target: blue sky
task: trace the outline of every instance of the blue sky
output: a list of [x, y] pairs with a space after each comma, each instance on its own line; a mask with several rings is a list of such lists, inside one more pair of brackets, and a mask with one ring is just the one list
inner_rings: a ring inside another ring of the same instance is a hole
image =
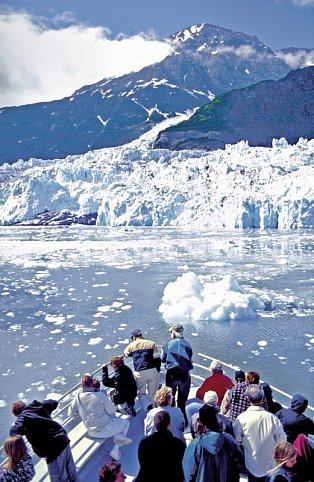
[[258, 37], [261, 41], [274, 50], [285, 47], [314, 48], [314, 0], [122, 0], [11, 0], [0, 4], [0, 105], [16, 105], [64, 97], [83, 85], [93, 83], [107, 76], [118, 75], [141, 68], [145, 65], [162, 59], [169, 51], [169, 47], [163, 40], [177, 31], [198, 23], [210, 23]]

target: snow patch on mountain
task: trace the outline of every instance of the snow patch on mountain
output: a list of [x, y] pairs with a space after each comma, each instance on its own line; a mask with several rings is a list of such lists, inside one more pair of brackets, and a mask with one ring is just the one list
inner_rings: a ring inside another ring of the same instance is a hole
[[[207, 227], [212, 229], [257, 228], [293, 229], [314, 227], [314, 186], [313, 182], [314, 140], [300, 139], [296, 145], [288, 145], [284, 139], [274, 140], [272, 148], [251, 148], [245, 140], [235, 145], [227, 145], [225, 150], [207, 151], [196, 150], [174, 151], [150, 148], [156, 133], [155, 129], [136, 140], [123, 146], [98, 150], [60, 160], [46, 161], [32, 159], [27, 162], [20, 161], [12, 165], [6, 164], [0, 167], [0, 224], [28, 223], [37, 218], [37, 224], [41, 223], [38, 217], [43, 211], [56, 214], [49, 224], [63, 224], [65, 218], [69, 222], [81, 222], [85, 217], [100, 226], [172, 226]], [[175, 121], [168, 119], [162, 123], [162, 127]], [[189, 112], [180, 119], [189, 117]]]

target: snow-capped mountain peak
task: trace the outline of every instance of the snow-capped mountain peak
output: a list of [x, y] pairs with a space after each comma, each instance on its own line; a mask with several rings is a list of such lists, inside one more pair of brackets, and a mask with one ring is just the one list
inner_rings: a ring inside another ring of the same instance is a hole
[[27, 159], [34, 157], [45, 159], [64, 157], [70, 154], [77, 154], [104, 147], [121, 145], [137, 138], [161, 121], [201, 106], [220, 94], [235, 89], [245, 87], [262, 80], [283, 78], [290, 69], [255, 37], [207, 24], [199, 24], [174, 35], [172, 42], [174, 47], [173, 52], [162, 61], [126, 75], [102, 80], [95, 84], [82, 87], [71, 96], [58, 101], [2, 109], [0, 113], [0, 162], [15, 162], [18, 158]]

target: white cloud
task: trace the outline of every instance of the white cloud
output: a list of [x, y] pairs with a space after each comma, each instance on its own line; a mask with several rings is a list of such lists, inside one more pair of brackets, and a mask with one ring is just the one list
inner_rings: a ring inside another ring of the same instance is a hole
[[293, 69], [297, 68], [301, 68], [305, 66], [314, 66], [314, 50], [306, 51], [302, 49], [287, 53], [280, 51], [276, 51], [276, 56], [286, 63], [289, 67]]
[[255, 50], [252, 46], [248, 45], [241, 45], [237, 48], [230, 46], [224, 46], [219, 48], [218, 51], [220, 53], [231, 53], [241, 58], [246, 59], [252, 56], [257, 53], [256, 52]]
[[294, 5], [299, 6], [314, 6], [314, 0], [292, 0]]
[[[38, 24], [38, 20], [22, 13], [0, 14], [0, 106], [18, 105], [62, 98], [71, 94], [77, 89], [85, 85], [94, 83], [106, 77], [119, 76], [129, 72], [139, 70], [145, 66], [161, 60], [170, 52], [170, 46], [165, 42], [161, 42], [153, 39], [152, 35], [139, 35], [131, 37], [122, 37], [115, 40], [109, 39], [110, 31], [102, 27], [70, 26], [56, 30], [48, 27], [43, 24]], [[70, 12], [65, 12], [62, 18], [63, 22], [71, 20]]]

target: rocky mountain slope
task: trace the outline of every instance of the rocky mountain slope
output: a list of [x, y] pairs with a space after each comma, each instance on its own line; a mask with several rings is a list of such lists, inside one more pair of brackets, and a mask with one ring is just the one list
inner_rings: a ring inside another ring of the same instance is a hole
[[290, 72], [285, 78], [277, 81], [264, 81], [248, 87], [218, 96], [213, 101], [197, 110], [197, 112], [187, 120], [160, 133], [154, 145], [155, 148], [179, 149], [205, 149], [209, 150], [223, 148], [227, 144], [233, 144], [246, 139], [251, 146], [271, 146], [273, 138], [285, 137], [288, 142], [292, 144], [298, 141], [300, 137], [311, 139], [314, 137], [314, 67], [308, 67]]

